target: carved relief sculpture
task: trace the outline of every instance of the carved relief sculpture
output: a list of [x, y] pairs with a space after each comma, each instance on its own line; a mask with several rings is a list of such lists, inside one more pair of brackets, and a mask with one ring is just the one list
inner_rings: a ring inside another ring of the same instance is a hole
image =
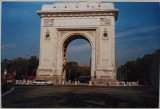
[[108, 18], [100, 18], [100, 21], [101, 25], [111, 25], [111, 20]]
[[46, 30], [45, 37], [45, 39], [50, 39], [50, 34], [49, 30]]
[[108, 39], [109, 37], [107, 29], [104, 29], [103, 35], [103, 39]]
[[44, 19], [44, 26], [53, 26], [54, 24], [54, 19]]

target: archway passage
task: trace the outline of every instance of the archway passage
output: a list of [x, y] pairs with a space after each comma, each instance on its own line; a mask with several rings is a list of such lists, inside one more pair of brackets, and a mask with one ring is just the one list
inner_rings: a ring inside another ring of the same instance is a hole
[[62, 59], [64, 59], [63, 68], [63, 75], [65, 79], [65, 81], [72, 82], [78, 81], [82, 83], [89, 83], [89, 82], [91, 78], [91, 45], [88, 39], [85, 37], [81, 35], [73, 35], [66, 39], [63, 45], [63, 55]]

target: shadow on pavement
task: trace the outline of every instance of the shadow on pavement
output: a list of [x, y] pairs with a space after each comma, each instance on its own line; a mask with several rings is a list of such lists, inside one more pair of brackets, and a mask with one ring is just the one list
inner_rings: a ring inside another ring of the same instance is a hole
[[156, 101], [152, 101], [147, 99], [144, 97], [137, 97], [140, 99], [134, 99], [134, 95], [133, 98], [131, 98], [125, 97], [129, 95], [126, 94], [126, 96], [124, 95], [119, 95], [117, 94], [111, 95], [103, 93], [99, 94], [95, 93], [91, 94], [87, 94], [69, 93], [57, 93], [55, 94], [49, 94], [44, 96], [36, 97], [29, 97], [24, 99], [20, 99], [13, 102], [9, 102], [8, 104], [10, 105], [6, 105], [5, 103], [2, 103], [2, 107], [7, 108], [46, 108], [51, 108], [49, 107], [56, 108], [107, 108], [105, 107], [114, 108], [120, 108], [124, 107], [131, 108], [154, 108], [158, 107], [158, 97]]

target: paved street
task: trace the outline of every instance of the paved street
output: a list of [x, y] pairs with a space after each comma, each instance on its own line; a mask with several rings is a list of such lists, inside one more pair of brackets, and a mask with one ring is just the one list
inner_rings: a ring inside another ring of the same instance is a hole
[[89, 108], [103, 108], [108, 107], [113, 108], [111, 107], [118, 108], [116, 107], [123, 108], [121, 107], [134, 108], [154, 108], [158, 107], [158, 97], [159, 92], [154, 90], [150, 87], [103, 87], [93, 86], [95, 87], [87, 86], [15, 86], [15, 90], [9, 94], [3, 97], [2, 98], [2, 107], [5, 108], [59, 108], [57, 107], [66, 108], [84, 107]]

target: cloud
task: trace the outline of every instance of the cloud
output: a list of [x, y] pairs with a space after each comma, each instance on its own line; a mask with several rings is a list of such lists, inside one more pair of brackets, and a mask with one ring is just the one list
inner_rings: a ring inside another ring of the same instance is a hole
[[90, 48], [90, 46], [87, 42], [86, 44], [80, 45], [78, 46], [74, 45], [67, 48], [69, 50], [67, 50], [69, 54], [74, 53], [79, 53], [83, 51], [89, 50]]
[[143, 33], [147, 33], [151, 32], [155, 30], [160, 30], [160, 26], [148, 26], [150, 27], [145, 27], [133, 29], [132, 30], [124, 31], [116, 33], [116, 37], [119, 38], [121, 38], [133, 35]]
[[9, 48], [14, 48], [15, 46], [15, 44], [2, 44], [2, 49]]

